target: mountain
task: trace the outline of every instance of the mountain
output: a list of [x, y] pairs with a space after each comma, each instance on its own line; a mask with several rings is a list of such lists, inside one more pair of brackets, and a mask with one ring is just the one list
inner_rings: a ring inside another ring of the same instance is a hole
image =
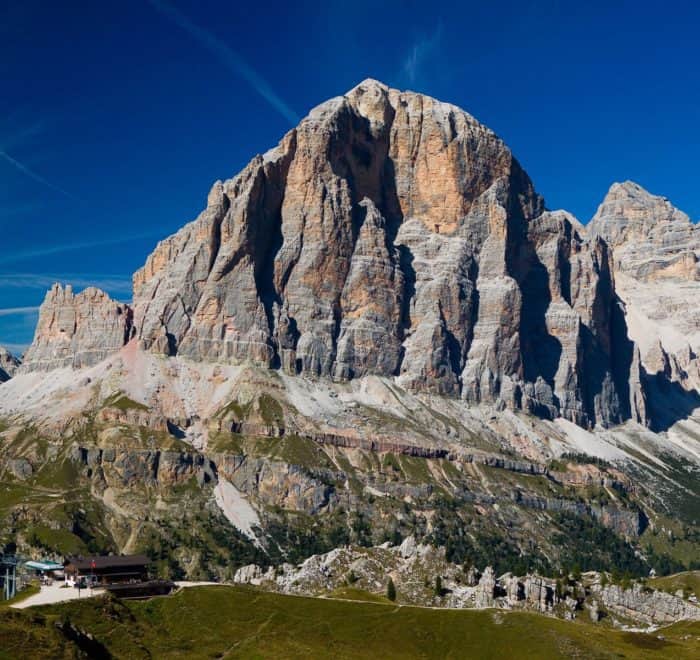
[[653, 195], [631, 182], [613, 184], [588, 227], [589, 234], [601, 237], [610, 245], [614, 255], [616, 292], [625, 304], [629, 336], [639, 348], [643, 367], [648, 375], [646, 390], [653, 407], [649, 412], [657, 429], [666, 429], [700, 405], [697, 392], [700, 385], [700, 312], [695, 302], [700, 294], [700, 228], [665, 198]]
[[129, 306], [112, 301], [106, 293], [92, 286], [75, 295], [70, 285], [64, 287], [56, 283], [48, 292], [41, 307], [34, 339], [24, 357], [22, 372], [47, 371], [64, 367], [78, 368], [94, 365], [120, 349], [129, 339], [132, 321], [132, 312]]
[[700, 249], [700, 228], [693, 224], [687, 215], [672, 206], [668, 199], [650, 194], [635, 182], [614, 183], [588, 226], [588, 231], [593, 235], [601, 236], [614, 251], [616, 267], [620, 272], [646, 282], [667, 279], [679, 279], [691, 281], [700, 281], [700, 266], [697, 259]]
[[8, 350], [1, 346], [0, 347], [0, 383], [9, 380], [17, 370], [21, 363], [19, 359], [12, 355]]
[[698, 550], [700, 431], [694, 312], [678, 317], [696, 287], [696, 227], [667, 202], [630, 183], [613, 186], [588, 228], [565, 211], [549, 211], [509, 149], [493, 132], [455, 106], [369, 80], [316, 108], [272, 150], [254, 159], [234, 178], [214, 183], [201, 215], [159, 244], [134, 277], [133, 304], [119, 303], [97, 289], [51, 288], [41, 309], [36, 335], [16, 376], [0, 387], [0, 478], [6, 489], [0, 500], [5, 542], [14, 541], [27, 552], [148, 551], [163, 575], [232, 579], [241, 565], [278, 566], [347, 545], [399, 544], [405, 537], [444, 548], [446, 561], [514, 571], [617, 568], [638, 574], [693, 566]]
[[[584, 239], [580, 225], [566, 213], [548, 213], [523, 169], [498, 137], [463, 111], [418, 94], [397, 92], [371, 80], [315, 109], [272, 150], [256, 158], [234, 179], [214, 184], [200, 218], [161, 243], [134, 277], [134, 329], [140, 348], [205, 361], [280, 367], [287, 373], [344, 381], [370, 374], [394, 378], [406, 389], [460, 397], [470, 403], [486, 402], [570, 420], [583, 426], [608, 425], [645, 414], [630, 402], [641, 399], [641, 391], [629, 388], [633, 358], [623, 319], [617, 311], [608, 248], [602, 241]], [[93, 354], [95, 363], [128, 332], [126, 314], [82, 337], [79, 317], [69, 345], [69, 329], [55, 336], [52, 306], [65, 306], [68, 325], [83, 302], [53, 290], [24, 371], [59, 365], [54, 350], [68, 351], [77, 367]], [[104, 300], [90, 302], [101, 319]], [[42, 363], [43, 346], [49, 348], [52, 358]]]

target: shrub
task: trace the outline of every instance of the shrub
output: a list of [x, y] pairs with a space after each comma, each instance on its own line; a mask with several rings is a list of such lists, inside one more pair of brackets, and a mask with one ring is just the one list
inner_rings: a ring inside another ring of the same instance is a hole
[[397, 595], [395, 586], [392, 578], [389, 578], [387, 585], [386, 594], [387, 598], [392, 602], [396, 600]]

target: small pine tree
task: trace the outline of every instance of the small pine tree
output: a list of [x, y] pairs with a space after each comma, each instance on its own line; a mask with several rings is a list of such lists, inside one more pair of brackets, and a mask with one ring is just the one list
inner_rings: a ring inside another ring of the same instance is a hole
[[579, 565], [578, 564], [574, 564], [574, 566], [572, 570], [572, 579], [576, 582], [580, 582], [581, 578], [581, 569]]
[[559, 599], [562, 599], [565, 593], [563, 584], [561, 579], [557, 579], [556, 582], [556, 594]]
[[390, 577], [387, 584], [386, 595], [388, 599], [392, 602], [396, 600], [396, 589], [392, 578]]
[[611, 580], [613, 584], [618, 584], [622, 581], [622, 576], [619, 570], [615, 566], [612, 570], [611, 575]]
[[632, 585], [632, 577], [629, 571], [625, 571], [623, 575], [620, 583], [623, 589], [630, 589]]
[[606, 572], [602, 572], [600, 580], [600, 586], [605, 588], [608, 584], [608, 577]]
[[437, 575], [435, 579], [435, 583], [434, 590], [436, 596], [441, 597], [443, 594], [443, 592], [441, 576]]

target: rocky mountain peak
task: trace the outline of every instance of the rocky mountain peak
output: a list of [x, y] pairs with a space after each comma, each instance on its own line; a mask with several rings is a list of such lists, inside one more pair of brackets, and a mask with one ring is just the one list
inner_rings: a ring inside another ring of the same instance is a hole
[[21, 371], [44, 371], [64, 367], [79, 368], [95, 364], [121, 348], [128, 340], [132, 325], [132, 313], [129, 306], [112, 300], [104, 291], [94, 287], [89, 287], [76, 294], [71, 285], [63, 286], [57, 283], [47, 292], [39, 313], [39, 318], [33, 342], [25, 354]]
[[318, 105], [270, 151], [253, 159], [237, 177], [214, 184], [200, 217], [161, 243], [134, 277], [135, 329], [141, 348], [203, 360], [278, 366], [292, 374], [347, 380], [371, 374], [392, 377], [409, 389], [460, 396], [464, 399], [565, 416], [582, 424], [620, 420], [629, 407], [627, 385], [617, 383], [626, 367], [614, 364], [611, 349], [615, 331], [613, 292], [606, 246], [586, 240], [579, 224], [565, 212], [545, 213], [543, 201], [506, 145], [493, 132], [459, 108], [420, 94], [396, 90], [367, 79], [345, 94]]
[[697, 355], [700, 344], [700, 314], [695, 303], [700, 292], [700, 228], [693, 224], [686, 214], [674, 207], [667, 198], [651, 194], [638, 184], [629, 181], [612, 186], [588, 227], [589, 234], [601, 236], [611, 247], [616, 270], [615, 281], [617, 294], [624, 302], [630, 338], [640, 347], [641, 363], [649, 377], [646, 387], [654, 418], [666, 418], [661, 428], [684, 416], [698, 405], [696, 389], [700, 384], [700, 366]]
[[500, 138], [463, 110], [424, 95], [396, 90], [371, 79], [316, 107], [270, 151], [253, 158], [236, 177], [214, 183], [199, 217], [160, 243], [134, 277], [133, 324], [130, 310], [92, 288], [77, 295], [55, 286], [43, 306], [35, 340], [27, 355], [26, 370], [91, 364], [122, 346], [133, 333], [141, 350], [205, 361], [280, 368], [290, 374], [344, 381], [371, 375], [393, 378], [405, 389], [460, 397], [466, 401], [525, 410], [549, 417], [561, 415], [581, 425], [616, 423], [633, 415], [642, 396], [638, 377], [632, 377], [634, 354], [616, 298], [609, 249], [599, 237], [588, 239], [581, 225], [568, 212], [548, 212], [526, 173]]
[[21, 363], [21, 361], [13, 355], [4, 347], [0, 346], [0, 383], [8, 380], [15, 374]]
[[642, 279], [668, 278], [699, 279], [698, 258], [700, 251], [700, 232], [686, 214], [674, 207], [667, 198], [651, 194], [639, 185], [630, 181], [612, 185], [588, 227], [588, 232], [602, 236], [615, 251], [616, 268]]

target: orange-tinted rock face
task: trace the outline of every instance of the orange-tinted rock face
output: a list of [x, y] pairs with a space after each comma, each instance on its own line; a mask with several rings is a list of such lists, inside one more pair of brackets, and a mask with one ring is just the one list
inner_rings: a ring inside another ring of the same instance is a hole
[[248, 361], [308, 375], [345, 379], [371, 374], [394, 376], [406, 387], [555, 414], [559, 412], [580, 423], [611, 422], [624, 417], [626, 394], [619, 396], [611, 351], [612, 286], [606, 252], [596, 243], [586, 243], [567, 215], [543, 216], [543, 202], [507, 147], [496, 135], [460, 109], [418, 94], [401, 92], [367, 80], [353, 90], [316, 108], [269, 153], [255, 158], [237, 177], [212, 187], [206, 209], [197, 220], [161, 243], [135, 277], [135, 324], [141, 347], [205, 360]]
[[[397, 195], [403, 217], [417, 217], [430, 231], [452, 234], [459, 228], [475, 200], [491, 186], [495, 179], [509, 176], [512, 156], [495, 134], [459, 109], [425, 96], [391, 90], [389, 99], [395, 113], [391, 128], [389, 157], [395, 172]], [[350, 99], [363, 94], [364, 85], [350, 93]]]
[[638, 356], [626, 338], [625, 318], [618, 314], [607, 246], [602, 240], [587, 240], [579, 223], [565, 212], [548, 213], [527, 176], [500, 138], [462, 110], [419, 94], [396, 91], [369, 79], [344, 95], [318, 106], [272, 150], [253, 159], [234, 179], [214, 183], [200, 217], [160, 243], [134, 278], [134, 311], [116, 304], [94, 288], [77, 295], [55, 288], [44, 303], [35, 341], [27, 355], [27, 370], [91, 365], [121, 347], [133, 332], [141, 348], [167, 355], [179, 354], [196, 360], [254, 364], [285, 369], [288, 373], [344, 380], [372, 374], [393, 377], [404, 387], [567, 418], [580, 424], [615, 423], [644, 408]]

